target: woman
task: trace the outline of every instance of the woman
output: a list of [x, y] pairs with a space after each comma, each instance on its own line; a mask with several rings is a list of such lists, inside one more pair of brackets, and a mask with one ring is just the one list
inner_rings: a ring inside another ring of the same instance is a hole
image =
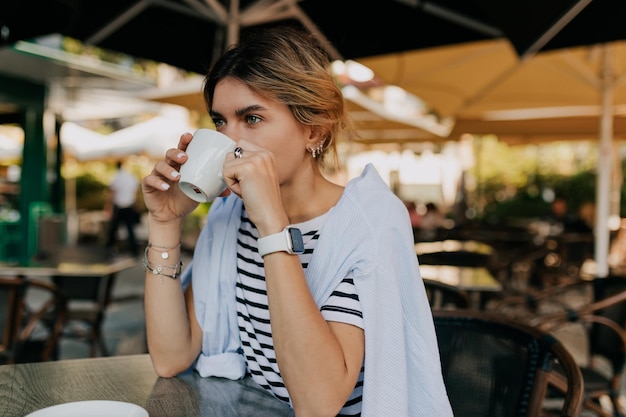
[[143, 181], [146, 206], [149, 211], [149, 245], [146, 251], [146, 278], [145, 301], [148, 343], [153, 364], [159, 376], [172, 377], [192, 366], [203, 376], [215, 375], [235, 379], [248, 375], [278, 398], [292, 405], [296, 415], [431, 416], [452, 416], [443, 383], [433, 322], [413, 248], [412, 232], [406, 209], [371, 166], [344, 188], [327, 180], [321, 171], [323, 161], [334, 154], [338, 134], [347, 123], [342, 95], [329, 72], [329, 58], [314, 38], [295, 29], [284, 27], [254, 34], [249, 41], [227, 51], [205, 78], [204, 96], [217, 130], [237, 141], [238, 148], [225, 159], [222, 173], [231, 194], [214, 200], [206, 224], [196, 244], [192, 265], [186, 268], [182, 285], [176, 280], [180, 272], [180, 242], [183, 218], [197, 206], [175, 186], [191, 135], [187, 133]]

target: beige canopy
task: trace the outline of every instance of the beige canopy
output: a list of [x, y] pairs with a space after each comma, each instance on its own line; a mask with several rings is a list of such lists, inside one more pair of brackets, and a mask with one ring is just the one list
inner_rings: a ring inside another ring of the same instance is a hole
[[521, 139], [542, 136], [599, 139], [599, 151], [596, 208], [597, 206], [595, 255], [599, 276], [606, 276], [608, 271], [609, 222], [611, 206], [614, 214], [619, 205], [619, 183], [611, 191], [611, 178], [615, 167], [613, 143], [614, 138], [625, 138], [623, 117], [626, 112], [626, 42], [620, 41], [591, 46], [545, 52], [523, 59], [518, 58], [508, 42], [503, 40], [495, 40], [409, 52], [398, 53], [359, 60], [386, 82], [400, 86], [424, 99], [442, 118], [454, 118], [457, 122], [451, 135], [462, 133], [498, 133], [502, 135], [516, 135]]

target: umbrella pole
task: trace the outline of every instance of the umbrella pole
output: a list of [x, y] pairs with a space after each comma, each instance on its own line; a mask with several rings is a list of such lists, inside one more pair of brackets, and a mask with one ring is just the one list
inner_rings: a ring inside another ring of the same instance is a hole
[[609, 243], [610, 238], [609, 231], [609, 210], [612, 166], [614, 161], [611, 155], [612, 145], [613, 117], [612, 113], [613, 91], [612, 76], [609, 63], [609, 53], [605, 46], [604, 51], [604, 67], [602, 75], [602, 103], [600, 125], [600, 136], [599, 153], [597, 166], [596, 213], [595, 260], [597, 268], [596, 277], [606, 277], [609, 273], [608, 261]]

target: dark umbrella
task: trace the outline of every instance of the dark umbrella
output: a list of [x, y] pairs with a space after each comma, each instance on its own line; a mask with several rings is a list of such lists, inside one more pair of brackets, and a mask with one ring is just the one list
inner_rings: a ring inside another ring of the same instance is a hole
[[163, 62], [191, 71], [203, 73], [217, 54], [221, 53], [225, 45], [235, 42], [241, 31], [255, 26], [289, 22], [296, 23], [325, 36], [329, 42], [329, 49], [335, 58], [353, 59], [376, 55], [492, 38], [507, 38], [521, 57], [542, 50], [609, 41], [626, 37], [626, 26], [617, 21], [626, 14], [626, 3], [621, 0], [526, 0], [520, 1], [474, 0], [243, 0], [230, 2], [222, 0], [8, 0], [0, 3], [0, 46], [50, 33], [59, 33], [93, 45], [138, 57]]

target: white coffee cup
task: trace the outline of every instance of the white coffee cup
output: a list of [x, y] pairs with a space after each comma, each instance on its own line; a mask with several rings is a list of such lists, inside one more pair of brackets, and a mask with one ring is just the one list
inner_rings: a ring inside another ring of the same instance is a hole
[[180, 167], [180, 176], [179, 187], [186, 196], [198, 202], [209, 202], [226, 190], [226, 185], [221, 174], [226, 155], [234, 150], [236, 143], [224, 134], [210, 129], [203, 128], [197, 130], [187, 148], [188, 160]]

